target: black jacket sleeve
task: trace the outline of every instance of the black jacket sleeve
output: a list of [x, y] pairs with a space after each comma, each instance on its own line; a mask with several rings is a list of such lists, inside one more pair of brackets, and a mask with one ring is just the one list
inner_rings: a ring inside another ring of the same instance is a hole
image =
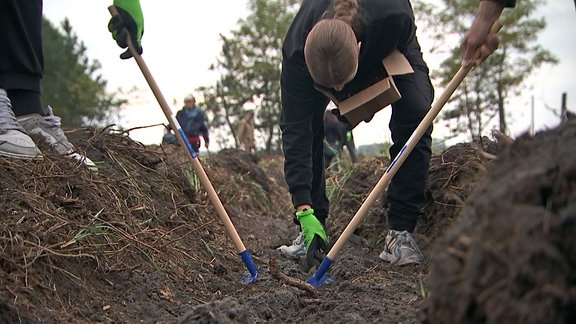
[[282, 108], [280, 119], [280, 126], [282, 133], [282, 146], [285, 158], [284, 165], [285, 178], [289, 188], [294, 206], [312, 203], [312, 182], [316, 172], [323, 169], [323, 150], [320, 149], [322, 144], [324, 131], [323, 126], [323, 113], [328, 101], [326, 97], [314, 89], [314, 84], [306, 68], [302, 55], [294, 55], [290, 57], [285, 55], [282, 66], [281, 83]]
[[515, 7], [516, 1], [517, 0], [480, 0], [483, 1], [492, 1], [501, 3], [505, 5], [505, 7]]

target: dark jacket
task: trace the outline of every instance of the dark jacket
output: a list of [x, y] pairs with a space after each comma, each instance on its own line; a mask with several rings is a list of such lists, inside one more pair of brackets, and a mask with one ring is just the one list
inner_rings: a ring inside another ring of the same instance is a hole
[[182, 129], [187, 136], [202, 136], [205, 142], [209, 142], [208, 131], [205, 115], [203, 111], [197, 106], [194, 106], [194, 109], [191, 111], [184, 107], [176, 113], [176, 118]]
[[[283, 61], [281, 78], [282, 106], [280, 125], [282, 132], [282, 141], [285, 158], [285, 176], [294, 205], [310, 204], [315, 193], [311, 192], [314, 181], [317, 188], [323, 180], [323, 166], [319, 165], [323, 159], [322, 153], [323, 129], [323, 114], [329, 100], [314, 88], [314, 83], [306, 67], [303, 50], [306, 35], [331, 4], [332, 0], [304, 0], [296, 16], [285, 37], [283, 45]], [[343, 88], [340, 94], [352, 93], [367, 86], [385, 73], [381, 63], [382, 59], [395, 49], [402, 50], [415, 35], [415, 24], [409, 0], [365, 0], [359, 2], [360, 27], [356, 36], [362, 43], [359, 60], [359, 67], [355, 78]]]

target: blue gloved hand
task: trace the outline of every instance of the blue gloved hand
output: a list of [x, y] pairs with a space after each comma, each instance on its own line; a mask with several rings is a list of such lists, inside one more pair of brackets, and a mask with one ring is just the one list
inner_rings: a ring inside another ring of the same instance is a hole
[[324, 255], [327, 249], [327, 236], [323, 226], [314, 214], [314, 210], [312, 208], [296, 212], [296, 216], [300, 224], [306, 248], [306, 254], [305, 266], [308, 271], [314, 264], [315, 261], [322, 262]]
[[[128, 48], [127, 36], [129, 36], [136, 51], [141, 55], [143, 51], [141, 44], [141, 40], [144, 29], [144, 20], [139, 0], [114, 0], [114, 5], [118, 11], [118, 15], [113, 15], [108, 24], [108, 28], [120, 48]], [[132, 57], [129, 48], [125, 52], [120, 55], [120, 58], [125, 59]]]

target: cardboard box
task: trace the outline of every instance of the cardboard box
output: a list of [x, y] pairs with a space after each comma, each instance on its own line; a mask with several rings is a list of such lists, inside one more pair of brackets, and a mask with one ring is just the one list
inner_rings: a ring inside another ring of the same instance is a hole
[[388, 75], [379, 81], [356, 93], [346, 99], [339, 102], [333, 94], [322, 89], [318, 89], [330, 98], [338, 108], [341, 115], [345, 117], [352, 126], [354, 127], [364, 120], [370, 121], [375, 113], [401, 98], [401, 96], [391, 76], [412, 73], [414, 72], [407, 59], [397, 50], [395, 50], [381, 61]]

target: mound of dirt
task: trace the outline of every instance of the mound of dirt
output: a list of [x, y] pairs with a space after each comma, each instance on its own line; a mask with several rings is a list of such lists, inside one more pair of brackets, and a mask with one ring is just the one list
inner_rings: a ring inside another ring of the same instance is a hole
[[458, 220], [437, 245], [437, 252], [433, 257], [430, 276], [427, 280], [432, 294], [423, 309], [423, 318], [430, 323], [486, 322], [571, 323], [576, 321], [576, 153], [576, 124], [572, 123], [534, 137], [523, 137], [501, 154], [496, 162], [491, 164], [485, 180], [469, 200]]
[[[291, 219], [292, 208], [284, 179], [282, 156], [257, 156], [238, 150], [225, 150], [198, 158], [211, 183], [204, 184], [195, 173], [187, 154], [176, 146], [144, 146], [116, 129], [87, 129], [72, 130], [67, 137], [100, 166], [97, 173], [91, 172], [75, 160], [55, 154], [40, 142], [45, 159], [37, 163], [0, 158], [0, 322], [212, 323], [303, 322], [417, 322], [419, 309], [430, 294], [427, 310], [419, 312], [431, 321], [443, 321], [444, 307], [456, 307], [438, 298], [439, 292], [450, 290], [450, 303], [462, 302], [456, 308], [475, 320], [496, 318], [486, 315], [487, 301], [504, 300], [501, 290], [512, 296], [523, 296], [529, 308], [537, 300], [544, 300], [547, 309], [562, 311], [574, 305], [574, 278], [564, 274], [574, 272], [574, 239], [566, 237], [575, 230], [569, 206], [574, 206], [574, 156], [553, 167], [553, 159], [560, 156], [559, 144], [551, 143], [559, 134], [541, 135], [515, 143], [501, 153], [488, 149], [492, 143], [467, 143], [454, 146], [432, 159], [425, 218], [419, 222], [415, 236], [427, 259], [423, 264], [400, 267], [390, 266], [378, 258], [386, 228], [386, 201], [382, 198], [372, 209], [339, 254], [328, 273], [333, 282], [314, 289], [303, 284], [314, 272], [304, 272], [297, 261], [285, 258], [275, 248], [291, 242], [298, 232]], [[327, 182], [332, 206], [327, 228], [333, 244], [391, 162], [383, 157], [371, 157], [331, 175]], [[258, 278], [250, 285], [238, 278], [248, 272], [221, 218], [229, 217], [258, 270]], [[205, 185], [213, 187], [226, 213], [221, 216], [206, 194]], [[563, 130], [564, 153], [569, 156], [575, 126]], [[532, 287], [524, 296], [508, 281]], [[502, 201], [494, 205], [480, 194], [490, 194]], [[519, 247], [531, 245], [535, 254], [523, 253]], [[547, 273], [550, 261], [557, 264], [557, 273]], [[438, 242], [444, 242], [437, 255], [432, 254]], [[548, 240], [547, 245], [535, 245], [536, 240]], [[518, 262], [509, 261], [508, 252], [518, 258]], [[540, 159], [539, 146], [549, 159]], [[528, 214], [549, 215], [538, 220]], [[454, 250], [460, 259], [445, 253]], [[519, 303], [512, 314], [521, 314]], [[481, 188], [473, 201], [468, 197]], [[520, 259], [531, 268], [520, 267]], [[535, 286], [536, 279], [548, 283]], [[502, 281], [499, 274], [507, 274], [507, 280]]]

